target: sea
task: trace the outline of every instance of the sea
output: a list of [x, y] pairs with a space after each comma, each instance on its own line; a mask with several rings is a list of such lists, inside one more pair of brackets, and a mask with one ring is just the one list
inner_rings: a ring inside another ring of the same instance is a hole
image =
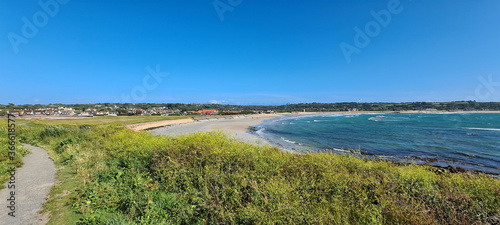
[[413, 114], [405, 113], [368, 113], [366, 114], [329, 114], [281, 117], [269, 120], [253, 128], [253, 133], [280, 147], [297, 152], [310, 152], [325, 151], [349, 154], [353, 150], [359, 150], [363, 155], [402, 162], [415, 163], [424, 163], [443, 167], [452, 166], [499, 175], [500, 171], [500, 113], [417, 113]]

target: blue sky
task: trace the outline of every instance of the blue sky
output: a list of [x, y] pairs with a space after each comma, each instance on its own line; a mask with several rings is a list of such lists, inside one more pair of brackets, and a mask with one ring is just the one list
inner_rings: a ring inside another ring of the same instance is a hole
[[[0, 90], [0, 104], [131, 102], [158, 102], [252, 104], [278, 104], [308, 102], [343, 102], [347, 101], [386, 102], [476, 100], [481, 101], [500, 101], [500, 4], [499, 0], [444, 0], [440, 1], [412, 0], [343, 0], [289, 1], [239, 0], [128, 1], [76, 0], [47, 0], [35, 1], [1, 0], [0, 5], [0, 74], [3, 86]], [[358, 50], [345, 56], [342, 45]], [[372, 15], [372, 11], [380, 16], [381, 22]], [[362, 34], [355, 32], [358, 27]]]

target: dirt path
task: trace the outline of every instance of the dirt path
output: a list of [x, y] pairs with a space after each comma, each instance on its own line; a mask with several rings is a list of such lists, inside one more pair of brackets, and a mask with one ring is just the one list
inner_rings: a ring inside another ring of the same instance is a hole
[[[41, 148], [23, 144], [23, 147], [30, 151], [31, 153], [23, 158], [23, 166], [17, 169], [15, 176], [15, 189], [11, 189], [7, 188], [8, 183], [4, 184], [5, 188], [0, 191], [0, 224], [46, 224], [48, 221], [48, 215], [43, 215], [38, 213], [42, 208], [43, 204], [46, 200], [47, 196], [55, 181], [55, 177], [56, 169], [54, 164], [45, 150]], [[5, 206], [12, 203], [7, 199], [11, 198], [11, 191], [15, 191], [15, 217], [9, 216], [8, 213], [12, 211]]]

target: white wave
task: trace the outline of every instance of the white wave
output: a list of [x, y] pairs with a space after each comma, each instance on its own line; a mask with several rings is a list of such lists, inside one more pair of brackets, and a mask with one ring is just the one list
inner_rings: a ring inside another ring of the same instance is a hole
[[388, 118], [384, 116], [378, 116], [374, 117], [371, 117], [367, 119], [372, 121], [379, 122], [379, 121], [386, 122], [400, 122], [404, 120], [406, 120], [409, 118], [400, 118], [402, 117], [396, 118]]
[[500, 131], [500, 129], [498, 128], [468, 128], [467, 129], [472, 130], [476, 130], [491, 131]]
[[344, 115], [346, 114], [327, 114], [322, 117], [339, 117]]
[[340, 152], [344, 152], [349, 153], [351, 152], [348, 150], [341, 149], [337, 148], [333, 148], [333, 150]]
[[264, 133], [262, 132], [266, 129], [265, 128], [261, 128], [263, 129], [260, 129], [255, 132], [257, 135], [262, 137]]
[[281, 140], [282, 140], [289, 143], [296, 144], [296, 142], [288, 140], [282, 137], [281, 136]]
[[290, 124], [294, 124], [296, 123], [290, 122]]
[[297, 120], [305, 118], [316, 117], [318, 117], [318, 115], [300, 115], [296, 116], [284, 116], [271, 119], [270, 120], [271, 123], [275, 123], [290, 120]]

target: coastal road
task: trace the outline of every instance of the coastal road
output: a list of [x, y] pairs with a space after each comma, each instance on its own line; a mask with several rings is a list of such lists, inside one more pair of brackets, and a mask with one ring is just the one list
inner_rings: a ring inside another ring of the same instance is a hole
[[[23, 144], [24, 148], [32, 153], [23, 158], [23, 166], [15, 171], [15, 188], [7, 188], [8, 182], [4, 184], [4, 189], [0, 190], [0, 197], [1, 201], [0, 208], [0, 224], [14, 224], [18, 225], [31, 224], [46, 224], [48, 221], [48, 215], [39, 214], [50, 190], [53, 187], [55, 180], [56, 167], [46, 151], [41, 148]], [[7, 199], [12, 199], [14, 196], [15, 210], [14, 217], [10, 216], [11, 209], [7, 208], [13, 202]], [[11, 191], [16, 192], [11, 196]]]

